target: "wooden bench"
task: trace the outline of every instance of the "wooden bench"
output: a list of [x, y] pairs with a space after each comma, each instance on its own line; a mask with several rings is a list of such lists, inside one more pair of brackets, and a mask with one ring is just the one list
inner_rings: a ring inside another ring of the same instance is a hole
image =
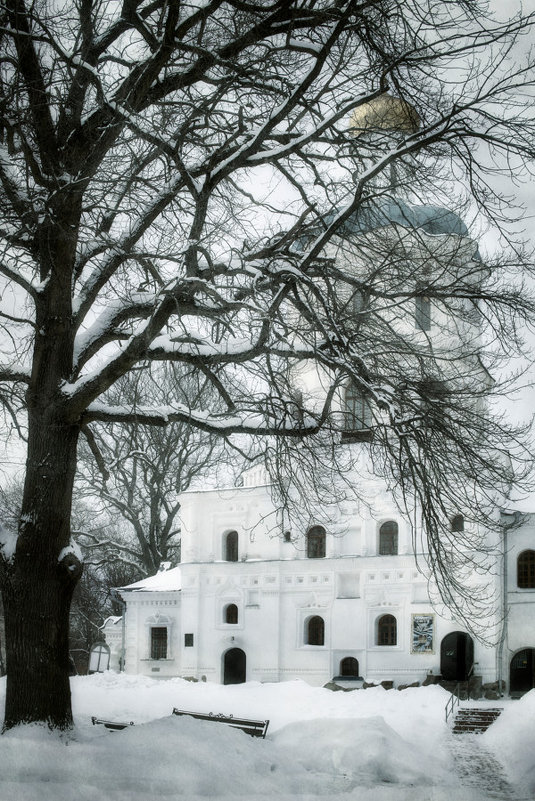
[[240, 729], [251, 736], [265, 738], [269, 724], [269, 720], [261, 721], [241, 718], [237, 718], [232, 715], [228, 715], [209, 713], [197, 713], [173, 708], [173, 714], [181, 716], [190, 716], [196, 719], [221, 723], [231, 727]]
[[121, 730], [134, 725], [134, 721], [126, 722], [120, 722], [110, 721], [102, 719], [92, 716], [91, 720], [93, 725], [103, 725], [107, 728], [111, 730]]

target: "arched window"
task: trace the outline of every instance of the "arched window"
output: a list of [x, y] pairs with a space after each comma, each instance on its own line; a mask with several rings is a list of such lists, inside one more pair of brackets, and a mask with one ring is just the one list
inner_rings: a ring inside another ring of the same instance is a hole
[[365, 297], [364, 293], [360, 290], [355, 290], [351, 298], [351, 311], [353, 316], [358, 319], [359, 315], [361, 315], [365, 310], [368, 304], [369, 299]]
[[238, 624], [238, 609], [237, 605], [232, 603], [227, 605], [224, 612], [225, 623], [230, 624]]
[[425, 331], [429, 331], [431, 328], [431, 302], [429, 297], [425, 295], [416, 295], [414, 299], [415, 304], [414, 311], [414, 318], [415, 326], [418, 330]]
[[384, 646], [392, 646], [397, 644], [397, 622], [395, 617], [391, 615], [385, 615], [380, 617], [377, 623], [377, 645]]
[[324, 635], [325, 631], [324, 620], [319, 616], [314, 616], [309, 618], [306, 625], [306, 643], [312, 645], [316, 645], [320, 646], [324, 645]]
[[238, 531], [231, 531], [226, 535], [225, 540], [225, 557], [226, 561], [233, 562], [238, 561]]
[[151, 651], [150, 658], [154, 660], [165, 659], [167, 658], [167, 648], [168, 632], [167, 627], [161, 626], [153, 626], [150, 630], [150, 647]]
[[314, 526], [307, 532], [307, 558], [323, 558], [326, 554], [326, 534], [325, 529], [321, 526]]
[[517, 561], [517, 584], [519, 588], [535, 588], [535, 550], [526, 550], [519, 554]]
[[365, 431], [369, 429], [372, 423], [372, 419], [370, 406], [361, 390], [352, 382], [346, 387], [344, 404], [345, 420], [344, 427], [346, 432]]
[[398, 525], [396, 521], [389, 520], [383, 523], [379, 530], [379, 555], [398, 555]]
[[357, 659], [353, 657], [346, 657], [341, 660], [340, 665], [340, 675], [344, 677], [359, 677], [359, 664]]
[[464, 518], [462, 514], [458, 514], [451, 518], [450, 524], [452, 532], [464, 532]]

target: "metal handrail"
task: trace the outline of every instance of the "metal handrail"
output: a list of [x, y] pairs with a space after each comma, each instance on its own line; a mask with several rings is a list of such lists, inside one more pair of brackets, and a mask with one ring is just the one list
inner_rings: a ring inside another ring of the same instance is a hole
[[449, 717], [453, 715], [455, 710], [455, 705], [459, 706], [460, 697], [460, 683], [458, 682], [455, 687], [453, 693], [452, 692], [445, 707], [445, 720], [447, 724]]

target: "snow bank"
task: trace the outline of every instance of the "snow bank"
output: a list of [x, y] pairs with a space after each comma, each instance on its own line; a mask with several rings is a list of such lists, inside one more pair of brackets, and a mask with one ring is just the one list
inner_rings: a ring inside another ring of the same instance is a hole
[[535, 690], [531, 690], [519, 700], [506, 706], [500, 716], [487, 731], [483, 736], [485, 744], [495, 752], [499, 760], [506, 767], [510, 780], [520, 788], [530, 798], [535, 798], [535, 757], [534, 753], [535, 733]]
[[[237, 796], [253, 801], [262, 799], [332, 801], [333, 795], [348, 801], [450, 801], [457, 785], [447, 744], [450, 733], [442, 718], [447, 694], [439, 687], [386, 691], [381, 688], [344, 693], [314, 688], [299, 680], [274, 685], [253, 683], [229, 686], [108, 673], [72, 679], [73, 707], [76, 725], [74, 737], [64, 741], [41, 726], [18, 727], [0, 738], [0, 801], [42, 801], [43, 793], [57, 801], [154, 801], [164, 798], [191, 801], [226, 799]], [[172, 706], [198, 711], [230, 713], [271, 720], [267, 740], [251, 738], [242, 732], [214, 724], [171, 715]], [[91, 724], [91, 715], [118, 720], [135, 721], [136, 725], [116, 733]], [[0, 685], [0, 704], [6, 687], [3, 679]]]

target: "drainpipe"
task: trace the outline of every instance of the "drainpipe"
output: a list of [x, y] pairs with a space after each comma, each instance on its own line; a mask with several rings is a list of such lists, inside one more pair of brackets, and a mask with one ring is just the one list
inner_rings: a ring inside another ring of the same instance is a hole
[[125, 629], [126, 607], [126, 602], [116, 589], [112, 588], [110, 592], [115, 599], [121, 603], [122, 609], [121, 636], [121, 647], [119, 663], [120, 672], [125, 672]]
[[122, 620], [121, 643], [120, 670], [120, 672], [125, 672], [125, 635], [126, 613], [126, 601], [121, 597], [122, 607]]
[[512, 523], [514, 523], [517, 517], [516, 513], [509, 513], [501, 511], [502, 527], [501, 525], [502, 534], [502, 628], [497, 651], [497, 671], [499, 694], [503, 695], [502, 685], [503, 677], [503, 658], [504, 646], [507, 639], [508, 629], [507, 616], [508, 618], [508, 588], [507, 565], [508, 535], [508, 529], [511, 524], [506, 522], [506, 517], [513, 517]]

